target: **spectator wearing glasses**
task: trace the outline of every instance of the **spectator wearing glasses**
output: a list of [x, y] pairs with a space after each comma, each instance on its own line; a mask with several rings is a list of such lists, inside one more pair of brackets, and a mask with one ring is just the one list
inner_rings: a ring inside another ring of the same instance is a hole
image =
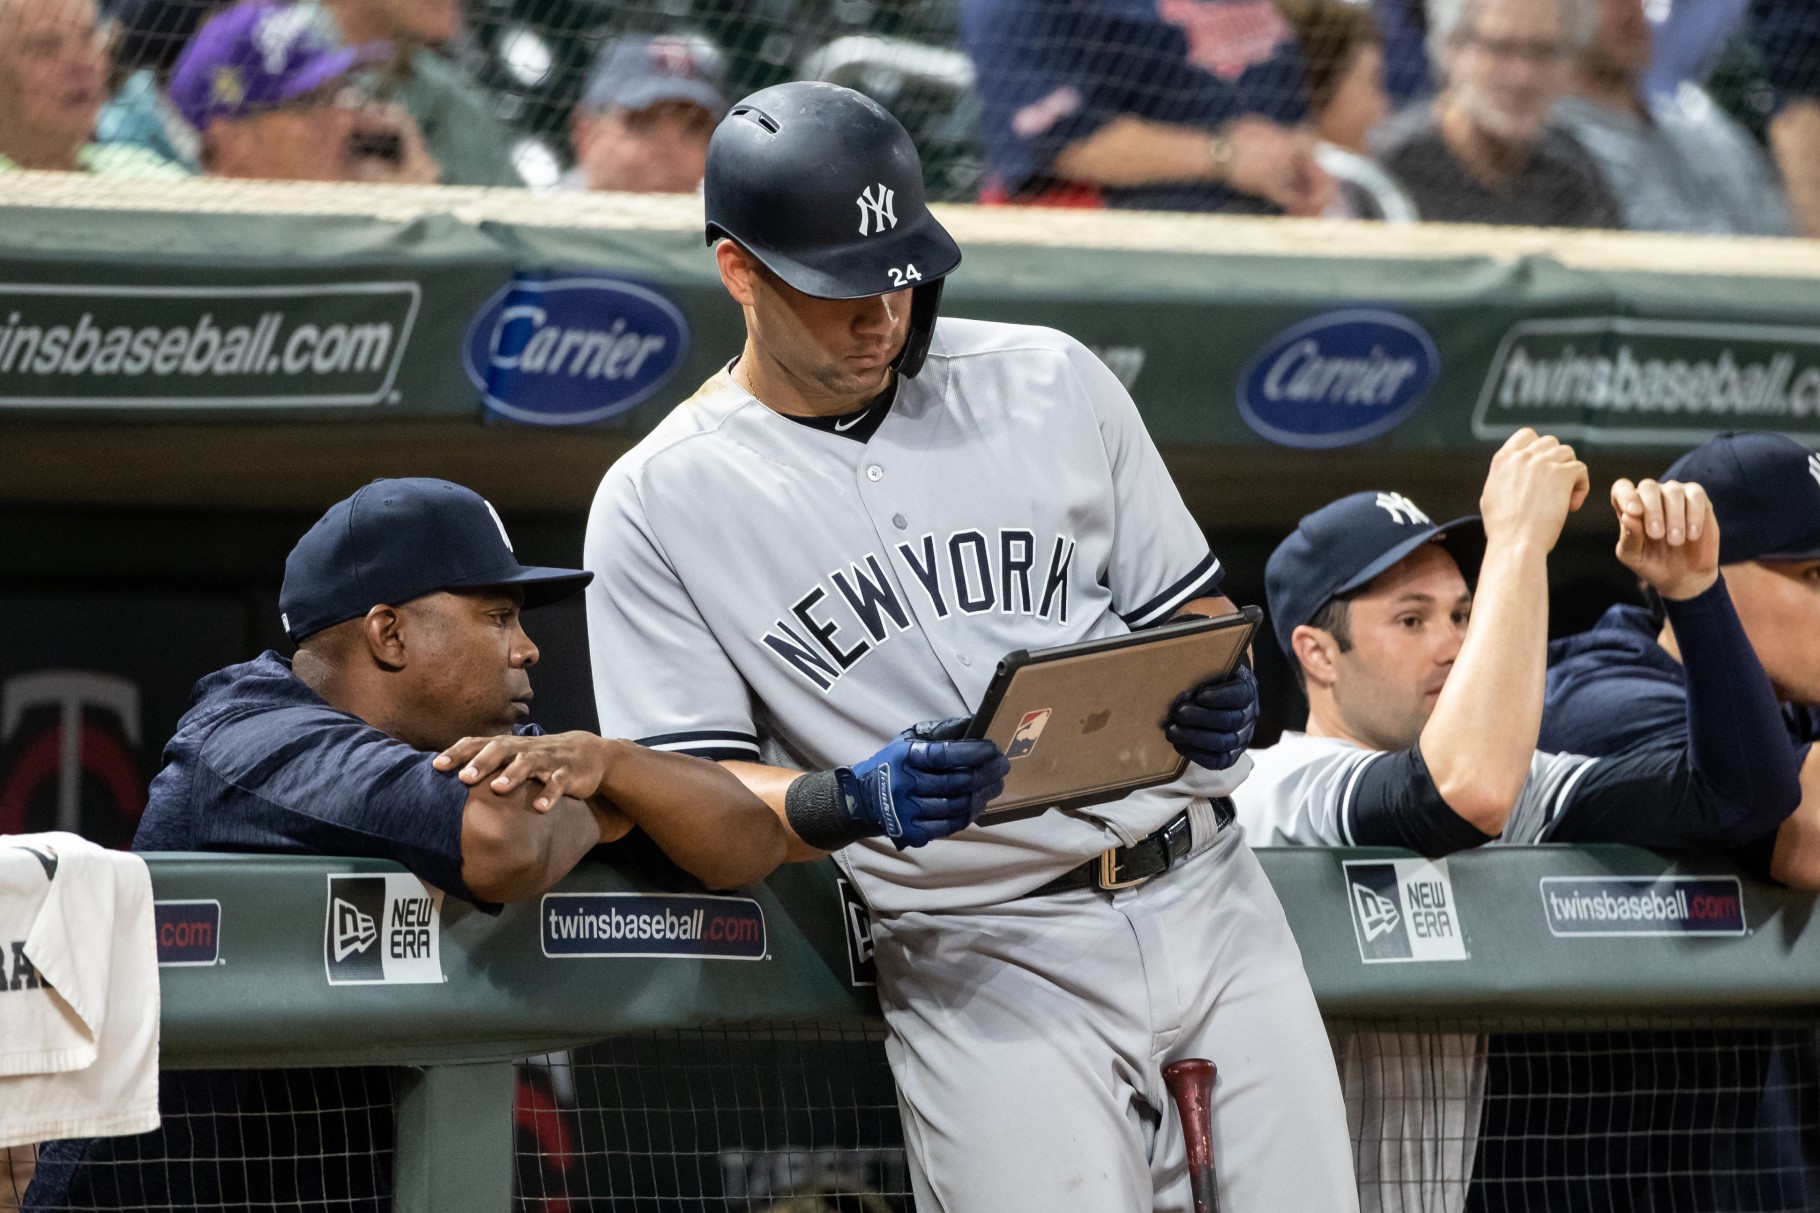
[[1436, 100], [1389, 123], [1378, 146], [1379, 161], [1400, 181], [1424, 219], [1513, 225], [1619, 227], [1619, 212], [1586, 151], [1549, 122], [1550, 109], [1567, 91], [1570, 59], [1591, 39], [1597, 18], [1588, 0], [1436, 0], [1430, 9], [1430, 49], [1445, 82]]
[[409, 113], [399, 106], [377, 104], [370, 94], [370, 68], [387, 53], [385, 46], [340, 47], [330, 41], [306, 8], [253, 2], [239, 5], [206, 22], [179, 59], [168, 88], [173, 105], [200, 134], [200, 159], [208, 175], [273, 180], [429, 184], [438, 180], [439, 169]]
[[1314, 160], [1314, 137], [1307, 128], [1301, 61], [1289, 23], [1269, 0], [962, 0], [961, 39], [975, 65], [990, 178], [985, 200], [1180, 210], [1317, 215], [1325, 212], [1338, 196], [1333, 179]]
[[628, 37], [608, 42], [600, 52], [581, 101], [571, 116], [571, 136], [577, 163], [568, 185], [589, 190], [633, 192], [694, 192], [701, 186], [710, 136], [727, 109], [724, 58], [712, 42], [698, 36]]
[[75, 171], [114, 176], [181, 177], [182, 169], [139, 147], [95, 143], [96, 118], [106, 98], [109, 55], [94, 0], [0, 0], [0, 171], [33, 170]]
[[1594, 157], [1629, 229], [1782, 236], [1789, 233], [1788, 211], [1776, 173], [1749, 134], [1692, 81], [1683, 81], [1673, 94], [1647, 94], [1643, 81], [1652, 59], [1652, 31], [1641, 0], [1600, 0], [1598, 33], [1574, 63], [1574, 93], [1556, 105], [1556, 116], [1566, 131]]

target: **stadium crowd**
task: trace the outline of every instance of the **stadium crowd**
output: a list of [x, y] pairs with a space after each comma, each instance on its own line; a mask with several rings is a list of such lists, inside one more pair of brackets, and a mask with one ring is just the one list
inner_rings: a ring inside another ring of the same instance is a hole
[[[1820, 233], [1820, 8], [1802, 0], [1215, 0], [957, 0], [958, 42], [973, 66], [980, 201], [1767, 235]], [[9, 0], [0, 11], [0, 166], [153, 177], [191, 174], [292, 180], [524, 185], [524, 134], [503, 118], [521, 99], [498, 96], [453, 51], [469, 36], [460, 0], [111, 0]], [[683, 192], [698, 188], [709, 134], [741, 82], [724, 49], [694, 27], [662, 34], [626, 33], [601, 41], [565, 109], [567, 144], [536, 183], [566, 189]]]

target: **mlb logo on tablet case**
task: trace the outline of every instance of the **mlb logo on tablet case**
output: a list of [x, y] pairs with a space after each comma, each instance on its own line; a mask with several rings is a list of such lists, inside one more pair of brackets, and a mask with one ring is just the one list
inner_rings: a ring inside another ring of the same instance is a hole
[[1042, 709], [1027, 713], [1022, 717], [1006, 751], [1006, 758], [1013, 759], [1025, 756], [1033, 751], [1052, 713], [1052, 709]]

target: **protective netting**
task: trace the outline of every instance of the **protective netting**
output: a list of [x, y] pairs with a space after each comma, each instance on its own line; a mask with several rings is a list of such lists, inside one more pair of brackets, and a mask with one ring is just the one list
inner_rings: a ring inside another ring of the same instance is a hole
[[[1820, 1073], [1813, 1025], [1744, 1026], [1677, 1019], [1535, 1020], [1525, 1031], [1473, 1020], [1330, 1022], [1347, 1101], [1363, 1210], [1387, 1213], [1530, 1213], [1630, 1209], [1670, 1213], [1809, 1211], [1820, 1200]], [[519, 1175], [524, 1209], [823, 1213], [911, 1209], [893, 1091], [880, 1040], [859, 1028], [810, 1027], [779, 1038], [770, 1029], [696, 1030], [614, 1040], [530, 1067], [542, 1128], [534, 1132], [520, 1094]]]
[[[1820, 1051], [1813, 1022], [1738, 1022], [1681, 1015], [1671, 1017], [1384, 1020], [1331, 1022], [1365, 1213], [1574, 1213], [1627, 1209], [1660, 1213], [1800, 1213], [1820, 1206]], [[526, 1213], [904, 1213], [913, 1208], [896, 1102], [879, 1029], [873, 1025], [809, 1023], [659, 1031], [529, 1060], [519, 1067], [514, 1109], [518, 1209]], [[118, 1139], [59, 1209], [363, 1210], [384, 1207], [389, 1192], [392, 1084], [385, 1071], [349, 1069], [184, 1075], [182, 1105], [153, 1150], [144, 1139]], [[19, 1149], [0, 1176], [0, 1210], [20, 1203], [32, 1153]], [[39, 1166], [54, 1172], [67, 1153], [51, 1146]]]
[[[636, 190], [691, 188], [710, 120], [656, 117], [652, 106], [721, 105], [764, 85], [801, 78], [834, 80], [867, 91], [897, 113], [919, 143], [932, 197], [1136, 207], [1775, 234], [1820, 226], [1820, 7], [1804, 0], [836, 0], [303, 0], [272, 25], [205, 28], [224, 0], [102, 0], [96, 31], [87, 0], [8, 0], [0, 32], [0, 94], [32, 98], [53, 69], [92, 74], [98, 89], [68, 92], [60, 104], [23, 104], [0, 127], [0, 156], [28, 167], [57, 167], [56, 134], [89, 117], [105, 147], [132, 147], [195, 173], [480, 185], [567, 183]], [[349, 44], [384, 45], [345, 74], [358, 87], [327, 89], [299, 29]], [[210, 124], [316, 105], [310, 129], [267, 127], [256, 140], [202, 139]], [[343, 139], [329, 109], [396, 107], [347, 128], [345, 157], [304, 145]], [[93, 172], [148, 173], [156, 162], [136, 154], [82, 159]], [[421, 134], [426, 156], [396, 125], [401, 111]]]

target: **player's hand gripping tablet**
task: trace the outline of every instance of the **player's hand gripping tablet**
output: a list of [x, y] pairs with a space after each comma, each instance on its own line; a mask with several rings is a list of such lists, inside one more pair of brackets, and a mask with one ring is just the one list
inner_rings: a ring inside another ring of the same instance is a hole
[[1165, 721], [1165, 734], [1176, 750], [1193, 763], [1212, 770], [1223, 770], [1231, 766], [1251, 742], [1258, 719], [1258, 688], [1250, 667], [1242, 665], [1228, 678], [1201, 683], [1175, 699]]
[[969, 722], [967, 717], [921, 723], [906, 730], [871, 758], [837, 772], [843, 802], [849, 816], [869, 823], [901, 849], [923, 845], [971, 826], [989, 802], [1001, 792], [1010, 765], [996, 744], [984, 739], [962, 740]]

